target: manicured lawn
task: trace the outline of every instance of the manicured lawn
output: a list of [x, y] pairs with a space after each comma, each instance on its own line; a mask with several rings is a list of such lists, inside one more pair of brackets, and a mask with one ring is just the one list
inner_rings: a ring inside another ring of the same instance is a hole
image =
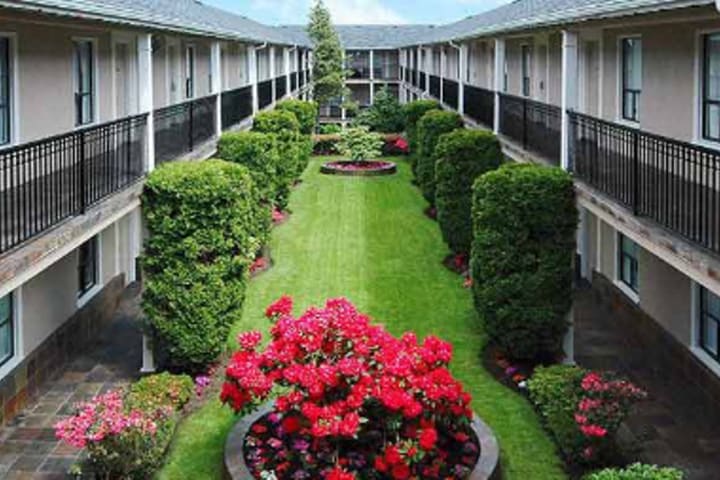
[[[292, 196], [291, 209], [295, 212], [290, 221], [274, 231], [271, 246], [276, 266], [250, 284], [242, 323], [236, 326], [227, 346], [232, 350], [237, 332], [255, 329], [267, 331], [269, 324], [263, 317], [265, 307], [284, 293], [294, 297], [297, 309], [324, 302], [327, 298], [345, 296], [396, 334], [412, 329], [420, 336], [435, 334], [453, 343], [455, 349], [454, 374], [463, 381], [474, 398], [473, 407], [495, 431], [501, 446], [505, 479], [536, 480], [565, 478], [553, 445], [541, 428], [534, 412], [524, 399], [497, 383], [482, 367], [479, 356], [485, 341], [481, 325], [475, 314], [470, 293], [462, 287], [463, 279], [442, 267], [441, 262], [448, 253], [436, 224], [422, 214], [425, 204], [419, 192], [410, 183], [411, 174], [407, 165], [402, 163], [398, 176], [372, 179], [330, 177], [319, 175], [319, 159], [313, 162], [301, 187]], [[182, 423], [167, 465], [160, 475], [161, 479], [220, 479], [225, 436], [235, 419], [213, 399], [205, 407]]]

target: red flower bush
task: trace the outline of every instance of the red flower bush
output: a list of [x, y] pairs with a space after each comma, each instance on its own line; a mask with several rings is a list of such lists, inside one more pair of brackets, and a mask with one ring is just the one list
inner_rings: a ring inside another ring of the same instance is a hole
[[240, 350], [234, 354], [227, 370], [221, 400], [239, 413], [247, 413], [276, 391], [275, 413], [261, 425], [265, 431], [253, 431], [246, 439], [246, 457], [257, 478], [270, 472], [281, 478], [355, 479], [355, 472], [365, 472], [369, 468], [378, 474], [370, 478], [464, 478], [477, 460], [478, 447], [469, 427], [471, 417], [470, 396], [447, 369], [453, 353], [451, 345], [435, 337], [428, 337], [421, 344], [413, 333], [408, 333], [397, 339], [380, 326], [374, 325], [349, 302], [343, 299], [329, 300], [324, 308], [312, 308], [296, 319], [291, 314], [293, 301], [285, 296], [267, 309], [266, 315], [274, 321], [271, 341], [263, 351], [259, 351], [260, 336], [256, 332], [239, 335]]

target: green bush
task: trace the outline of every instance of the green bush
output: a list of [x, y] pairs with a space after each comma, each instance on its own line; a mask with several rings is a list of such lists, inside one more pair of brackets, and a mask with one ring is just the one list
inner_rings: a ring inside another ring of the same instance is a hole
[[290, 178], [298, 180], [309, 164], [313, 149], [313, 143], [309, 135], [303, 135], [300, 131], [300, 123], [292, 111], [274, 110], [260, 113], [255, 117], [253, 131], [276, 135], [279, 143], [279, 149], [281, 157], [278, 166], [278, 173], [281, 178]]
[[557, 168], [516, 164], [504, 166], [479, 178], [474, 185], [473, 215], [474, 237], [471, 258], [474, 300], [489, 336], [507, 355], [515, 359], [531, 359], [554, 358], [562, 352], [562, 341], [568, 327], [566, 317], [572, 303], [573, 258], [575, 253], [576, 230], [578, 218], [573, 182], [569, 174]]
[[404, 131], [405, 127], [405, 118], [403, 108], [396, 97], [385, 87], [380, 90], [376, 95], [373, 104], [368, 108], [360, 113], [353, 121], [353, 126], [363, 126], [368, 127], [372, 132], [391, 133], [399, 133]]
[[447, 111], [434, 110], [425, 114], [417, 124], [417, 134], [418, 147], [415, 159], [415, 172], [418, 184], [425, 198], [433, 205], [435, 200], [435, 169], [436, 159], [435, 150], [441, 136], [463, 127], [464, 123], [462, 117], [456, 113]]
[[341, 153], [352, 161], [359, 162], [367, 161], [379, 158], [382, 154], [382, 147], [384, 143], [383, 137], [377, 133], [370, 132], [368, 127], [357, 127], [355, 128], [349, 128], [343, 131], [340, 135], [339, 149]]
[[405, 130], [410, 149], [411, 155], [415, 156], [418, 147], [417, 140], [417, 125], [421, 118], [428, 112], [432, 110], [440, 110], [441, 108], [439, 102], [432, 100], [418, 100], [405, 104], [403, 107], [403, 113], [405, 126]]
[[270, 224], [270, 209], [264, 205], [246, 167], [218, 160], [210, 160], [202, 162], [180, 162], [163, 165], [148, 177], [142, 199], [143, 210], [150, 236], [146, 242], [143, 266], [147, 278], [143, 301], [145, 315], [156, 336], [159, 347], [170, 365], [187, 370], [201, 369], [215, 360], [221, 352], [231, 325], [240, 319], [249, 264], [266, 241]]
[[318, 131], [319, 134], [324, 135], [338, 134], [342, 132], [342, 126], [338, 124], [323, 124], [319, 126]]
[[316, 102], [293, 99], [290, 99], [279, 102], [276, 107], [276, 110], [292, 112], [296, 117], [300, 126], [300, 132], [305, 135], [311, 135], [314, 131], [317, 123], [318, 111], [318, 105]]
[[499, 140], [492, 132], [460, 129], [441, 136], [435, 151], [436, 159], [436, 192], [437, 218], [445, 240], [454, 253], [469, 253], [472, 242], [472, 190], [475, 179], [487, 172], [498, 168], [502, 162], [502, 150]]
[[582, 480], [683, 480], [684, 476], [683, 472], [679, 469], [655, 466], [637, 463], [623, 469], [615, 468], [606, 469], [586, 475]]
[[585, 439], [579, 430], [574, 418], [574, 414], [583, 393], [580, 386], [582, 379], [587, 372], [579, 367], [563, 365], [554, 365], [556, 366], [538, 368], [528, 382], [528, 391], [531, 400], [539, 412], [545, 426], [552, 434], [561, 451], [566, 458], [573, 458], [579, 455], [585, 443]]
[[246, 166], [249, 170], [252, 178], [260, 193], [261, 198], [281, 209], [285, 208], [289, 195], [290, 185], [293, 180], [288, 172], [284, 178], [278, 172], [283, 171], [280, 166], [280, 153], [277, 138], [273, 135], [256, 132], [236, 132], [223, 134], [218, 141], [218, 157], [224, 160]]
[[160, 374], [147, 376], [134, 383], [130, 387], [126, 400], [130, 408], [139, 409], [145, 412], [152, 412], [162, 408], [171, 408], [177, 411], [181, 410], [190, 400], [194, 392], [194, 381], [189, 375], [174, 375], [166, 372]]

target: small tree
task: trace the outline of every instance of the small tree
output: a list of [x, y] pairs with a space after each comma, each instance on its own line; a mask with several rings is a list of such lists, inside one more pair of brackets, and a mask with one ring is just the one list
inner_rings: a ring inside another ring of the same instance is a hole
[[383, 87], [376, 95], [372, 106], [359, 114], [353, 123], [359, 126], [367, 126], [372, 131], [386, 133], [400, 133], [404, 131], [405, 127], [405, 118], [402, 107], [396, 97], [391, 93], [387, 87]]
[[341, 138], [339, 146], [342, 155], [349, 157], [353, 162], [364, 162], [379, 157], [382, 153], [383, 140], [381, 135], [375, 133], [371, 133], [367, 127], [358, 127], [344, 130], [341, 134]]
[[313, 62], [312, 71], [313, 93], [314, 100], [323, 105], [335, 98], [341, 98], [345, 96], [345, 81], [346, 75], [343, 63], [343, 50], [339, 36], [332, 23], [330, 12], [322, 0], [317, 0], [311, 10], [308, 31], [309, 36], [313, 44]]
[[439, 140], [442, 135], [463, 127], [464, 123], [462, 117], [454, 112], [438, 110], [431, 110], [425, 114], [417, 124], [417, 136], [418, 150], [415, 159], [415, 171], [417, 182], [424, 196], [430, 204], [435, 204], [435, 172], [436, 156], [435, 151]]

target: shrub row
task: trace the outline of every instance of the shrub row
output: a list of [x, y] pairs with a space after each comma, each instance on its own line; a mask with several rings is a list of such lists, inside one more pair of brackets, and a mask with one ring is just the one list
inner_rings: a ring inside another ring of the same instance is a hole
[[423, 115], [417, 125], [416, 137], [417, 145], [417, 153], [414, 157], [415, 172], [418, 185], [427, 201], [434, 205], [435, 202], [435, 186], [436, 148], [442, 135], [449, 133], [457, 129], [463, 128], [464, 124], [462, 117], [457, 113], [439, 110], [432, 110]]
[[572, 305], [573, 259], [575, 248], [578, 214], [576, 208], [573, 181], [569, 174], [557, 168], [515, 164], [504, 166], [479, 178], [474, 185], [473, 215], [474, 237], [472, 248], [471, 265], [475, 303], [491, 339], [511, 358], [533, 360], [546, 358], [554, 361], [562, 352], [562, 341], [568, 327], [566, 316]]
[[421, 118], [428, 112], [434, 110], [441, 110], [440, 104], [434, 100], [418, 100], [404, 105], [403, 111], [405, 122], [405, 131], [409, 145], [410, 151], [412, 156], [411, 159], [414, 165], [416, 157], [418, 145], [417, 132], [417, 125]]
[[154, 332], [160, 351], [172, 367], [190, 371], [199, 371], [219, 356], [232, 324], [240, 319], [249, 264], [259, 249], [265, 244], [270, 224], [270, 210], [261, 201], [260, 193], [246, 167], [219, 160], [210, 160], [202, 162], [180, 162], [164, 165], [149, 176], [141, 199], [149, 235], [146, 242], [143, 265], [146, 277], [143, 307], [148, 322]]

